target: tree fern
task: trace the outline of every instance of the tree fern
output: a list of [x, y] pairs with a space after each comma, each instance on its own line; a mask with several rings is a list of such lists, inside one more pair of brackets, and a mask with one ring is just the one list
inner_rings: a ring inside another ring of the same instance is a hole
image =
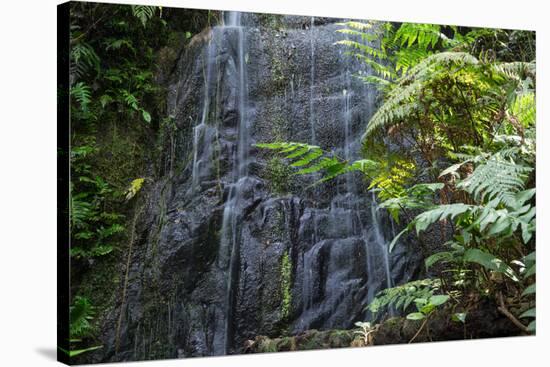
[[416, 43], [422, 49], [434, 48], [441, 38], [446, 38], [441, 32], [441, 26], [432, 24], [410, 23], [403, 23], [396, 32], [395, 37], [396, 42], [400, 42], [401, 46], [407, 45], [407, 49]]
[[384, 103], [376, 112], [370, 120], [363, 138], [365, 138], [376, 130], [394, 123], [401, 122], [423, 107], [419, 103], [419, 96], [422, 92], [426, 83], [437, 78], [442, 73], [449, 73], [449, 66], [457, 66], [474, 65], [478, 64], [478, 60], [470, 54], [455, 52], [443, 52], [429, 56], [413, 67], [402, 77], [398, 80], [396, 86], [388, 96]]
[[514, 206], [515, 200], [515, 194], [524, 189], [524, 185], [529, 173], [533, 171], [532, 168], [504, 160], [497, 154], [493, 156], [485, 162], [477, 166], [472, 174], [464, 180], [459, 183], [457, 187], [466, 191], [472, 195], [477, 202], [487, 202], [496, 199], [498, 202], [510, 207]]

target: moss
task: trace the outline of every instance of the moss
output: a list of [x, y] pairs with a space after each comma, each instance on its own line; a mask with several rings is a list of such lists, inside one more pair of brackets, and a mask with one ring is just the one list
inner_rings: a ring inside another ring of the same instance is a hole
[[276, 352], [278, 351], [277, 344], [277, 340], [265, 337], [259, 340], [258, 348], [258, 352], [265, 353], [269, 353]]
[[258, 14], [259, 19], [261, 26], [271, 28], [277, 29], [282, 27], [283, 25], [282, 21], [283, 19], [283, 15], [275, 14]]
[[345, 347], [350, 346], [353, 340], [353, 336], [354, 336], [352, 332], [348, 330], [333, 330], [329, 332], [328, 340], [330, 345], [330, 347]]
[[286, 75], [285, 68], [280, 58], [275, 55], [272, 58], [271, 68], [272, 74], [272, 83], [273, 91], [278, 92], [283, 92], [288, 83], [288, 79]]
[[268, 180], [271, 191], [276, 194], [283, 195], [290, 192], [292, 171], [290, 167], [279, 157], [274, 157], [269, 160], [265, 169], [265, 175], [267, 180]]
[[285, 252], [282, 257], [281, 262], [280, 279], [281, 293], [282, 297], [281, 306], [281, 313], [283, 319], [287, 319], [290, 314], [292, 297], [291, 290], [291, 276], [292, 266], [289, 254]]

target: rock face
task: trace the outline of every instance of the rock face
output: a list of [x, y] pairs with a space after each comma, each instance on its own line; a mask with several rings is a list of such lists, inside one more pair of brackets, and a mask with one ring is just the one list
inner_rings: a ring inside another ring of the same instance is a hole
[[385, 248], [394, 233], [393, 224], [377, 206], [360, 177], [351, 174], [329, 183], [311, 187], [316, 177], [293, 176], [268, 152], [254, 148], [255, 143], [281, 140], [313, 143], [349, 159], [357, 158], [360, 147], [359, 138], [375, 106], [376, 93], [351, 75], [370, 71], [349, 59], [334, 42], [344, 38], [334, 20], [232, 13], [225, 16], [225, 25], [206, 30], [194, 38], [175, 69], [168, 102], [175, 131], [173, 144], [164, 154], [163, 177], [152, 185], [138, 223], [129, 265], [126, 290], [117, 290], [122, 296], [104, 321], [104, 348], [93, 355], [99, 361], [114, 361], [218, 355], [242, 352], [246, 341], [260, 335], [273, 337], [300, 333], [309, 329], [344, 329], [367, 317], [364, 307], [377, 291], [392, 284], [406, 282], [418, 274], [419, 258], [401, 243], [389, 256]]

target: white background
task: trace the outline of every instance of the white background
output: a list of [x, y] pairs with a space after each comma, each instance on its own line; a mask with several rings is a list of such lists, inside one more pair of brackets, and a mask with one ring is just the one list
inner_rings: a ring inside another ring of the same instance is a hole
[[[0, 216], [0, 366], [38, 366], [55, 364], [56, 322], [56, 5], [56, 0], [26, 1], [12, 0], [1, 3], [0, 84]], [[423, 1], [401, 0], [324, 0], [161, 0], [155, 1], [135, 0], [135, 2], [168, 6], [257, 11], [278, 13], [355, 18], [530, 29], [537, 31], [537, 90], [538, 168], [537, 172], [538, 294], [537, 336], [462, 342], [450, 342], [311, 352], [301, 352], [164, 361], [135, 364], [141, 366], [284, 366], [305, 365], [345, 367], [355, 365], [409, 366], [432, 365], [459, 366], [494, 366], [549, 365], [549, 279], [548, 206], [548, 129], [549, 78], [550, 16], [544, 0], [501, 1], [463, 0]]]

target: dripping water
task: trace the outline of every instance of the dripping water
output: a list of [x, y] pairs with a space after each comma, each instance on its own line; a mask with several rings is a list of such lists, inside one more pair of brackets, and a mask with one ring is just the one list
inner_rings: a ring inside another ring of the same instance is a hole
[[226, 278], [223, 337], [223, 347], [222, 354], [227, 354], [232, 344], [232, 327], [234, 292], [234, 283], [237, 275], [240, 246], [240, 215], [238, 205], [241, 197], [243, 186], [246, 181], [248, 173], [249, 130], [247, 114], [248, 97], [245, 58], [245, 35], [241, 20], [241, 12], [228, 12], [224, 27], [236, 32], [237, 52], [235, 61], [237, 82], [238, 129], [236, 155], [233, 161], [233, 181], [230, 186], [226, 204], [224, 208], [221, 235], [220, 252], [218, 258], [218, 263], [224, 271]]
[[213, 70], [216, 59], [218, 33], [216, 27], [212, 31], [213, 34], [206, 48], [205, 55], [205, 63], [206, 68], [204, 78], [204, 93], [202, 110], [200, 120], [198, 120], [193, 129], [193, 153], [192, 174], [191, 195], [195, 194], [199, 188], [201, 177], [203, 173], [204, 165], [209, 158], [210, 160], [211, 146], [207, 141], [208, 129], [207, 125], [210, 112], [211, 100], [211, 87], [213, 80]]
[[310, 46], [311, 50], [310, 59], [311, 64], [310, 69], [310, 97], [309, 106], [311, 134], [311, 144], [314, 145], [316, 144], [315, 119], [314, 108], [314, 93], [315, 71], [315, 35], [314, 31], [315, 25], [314, 26], [315, 18], [311, 16], [310, 29], [309, 31], [310, 35]]

